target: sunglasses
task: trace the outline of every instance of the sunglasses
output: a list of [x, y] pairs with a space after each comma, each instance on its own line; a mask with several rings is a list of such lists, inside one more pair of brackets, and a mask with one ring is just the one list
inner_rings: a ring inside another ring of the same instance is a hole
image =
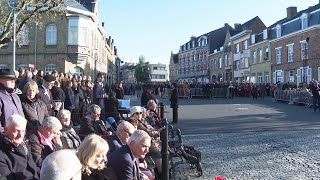
[[133, 134], [131, 133], [127, 130], [125, 129], [121, 129], [124, 131], [127, 133], [128, 133], [129, 137], [130, 136]]
[[135, 112], [137, 113], [133, 113], [138, 115], [141, 114], [142, 114], [142, 112]]

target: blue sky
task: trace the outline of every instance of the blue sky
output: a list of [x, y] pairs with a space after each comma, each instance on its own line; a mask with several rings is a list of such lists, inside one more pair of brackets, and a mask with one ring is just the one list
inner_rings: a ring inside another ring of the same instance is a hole
[[169, 64], [171, 50], [172, 52], [177, 53], [181, 45], [188, 41], [192, 35], [199, 36], [213, 30], [221, 27], [226, 23], [232, 26], [236, 23], [243, 23], [251, 19], [256, 16], [259, 16], [266, 26], [269, 26], [282, 18], [286, 17], [286, 8], [290, 6], [296, 6], [299, 11], [305, 9], [318, 3], [320, 0], [267, 0], [263, 1], [259, 0], [190, 0], [99, 0], [100, 9], [99, 16], [100, 22], [104, 22], [108, 37], [110, 34], [114, 40], [118, 50], [119, 57], [126, 62], [138, 62], [139, 55], [144, 55], [147, 61], [154, 63], [162, 63]]

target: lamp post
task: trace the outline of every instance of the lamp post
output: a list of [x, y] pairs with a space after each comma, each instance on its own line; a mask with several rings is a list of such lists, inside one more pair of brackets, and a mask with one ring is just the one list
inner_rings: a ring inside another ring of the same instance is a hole
[[306, 84], [307, 82], [307, 57], [308, 43], [310, 38], [308, 36], [305, 41], [306, 41], [306, 43], [304, 47], [304, 52], [303, 67], [303, 83]]
[[8, 6], [12, 9], [13, 19], [13, 25], [12, 23], [13, 29], [13, 41], [12, 50], [13, 48], [12, 53], [12, 69], [15, 70], [15, 66], [16, 52], [15, 53], [16, 49], [16, 18], [17, 16], [16, 11], [17, 7], [16, 0], [8, 0]]
[[35, 36], [34, 40], [35, 38], [34, 45], [35, 45], [34, 49], [35, 47], [34, 52], [34, 69], [38, 68], [37, 67], [37, 43], [38, 29], [38, 19], [36, 15], [35, 17]]

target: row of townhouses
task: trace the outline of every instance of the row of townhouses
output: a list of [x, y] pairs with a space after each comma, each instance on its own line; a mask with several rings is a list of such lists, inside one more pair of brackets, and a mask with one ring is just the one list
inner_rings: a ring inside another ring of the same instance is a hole
[[197, 37], [192, 36], [189, 41], [180, 46], [179, 52], [175, 54], [171, 52], [170, 66], [170, 81], [191, 82], [238, 82], [264, 83], [289, 82], [301, 83], [310, 81], [313, 79], [320, 80], [320, 45], [319, 41], [320, 37], [320, 3], [298, 12], [296, 7], [287, 7], [287, 16], [268, 27], [267, 28], [258, 16], [242, 24], [236, 24], [232, 27], [226, 23], [223, 27]]
[[[101, 72], [105, 73], [107, 82], [111, 84], [119, 80], [119, 73], [117, 71], [121, 61], [118, 57], [117, 49], [114, 45], [114, 41], [105, 31], [104, 23], [99, 24], [99, 13], [98, 0], [65, 0], [65, 14], [57, 16], [49, 16], [41, 18], [42, 27], [38, 26], [38, 23], [36, 19], [25, 24], [20, 32], [17, 36], [16, 57], [16, 68], [22, 67], [27, 68], [34, 68], [44, 70], [45, 74], [51, 73], [51, 71], [55, 69], [61, 72], [80, 75], [95, 76], [97, 72]], [[0, 48], [0, 68], [5, 68], [12, 67], [12, 42]]]

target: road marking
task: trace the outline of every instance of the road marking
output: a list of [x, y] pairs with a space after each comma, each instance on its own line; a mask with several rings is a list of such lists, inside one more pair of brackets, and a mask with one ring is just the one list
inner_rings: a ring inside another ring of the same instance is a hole
[[242, 104], [232, 104], [230, 105], [240, 106]]
[[237, 108], [237, 110], [248, 110], [248, 108]]

